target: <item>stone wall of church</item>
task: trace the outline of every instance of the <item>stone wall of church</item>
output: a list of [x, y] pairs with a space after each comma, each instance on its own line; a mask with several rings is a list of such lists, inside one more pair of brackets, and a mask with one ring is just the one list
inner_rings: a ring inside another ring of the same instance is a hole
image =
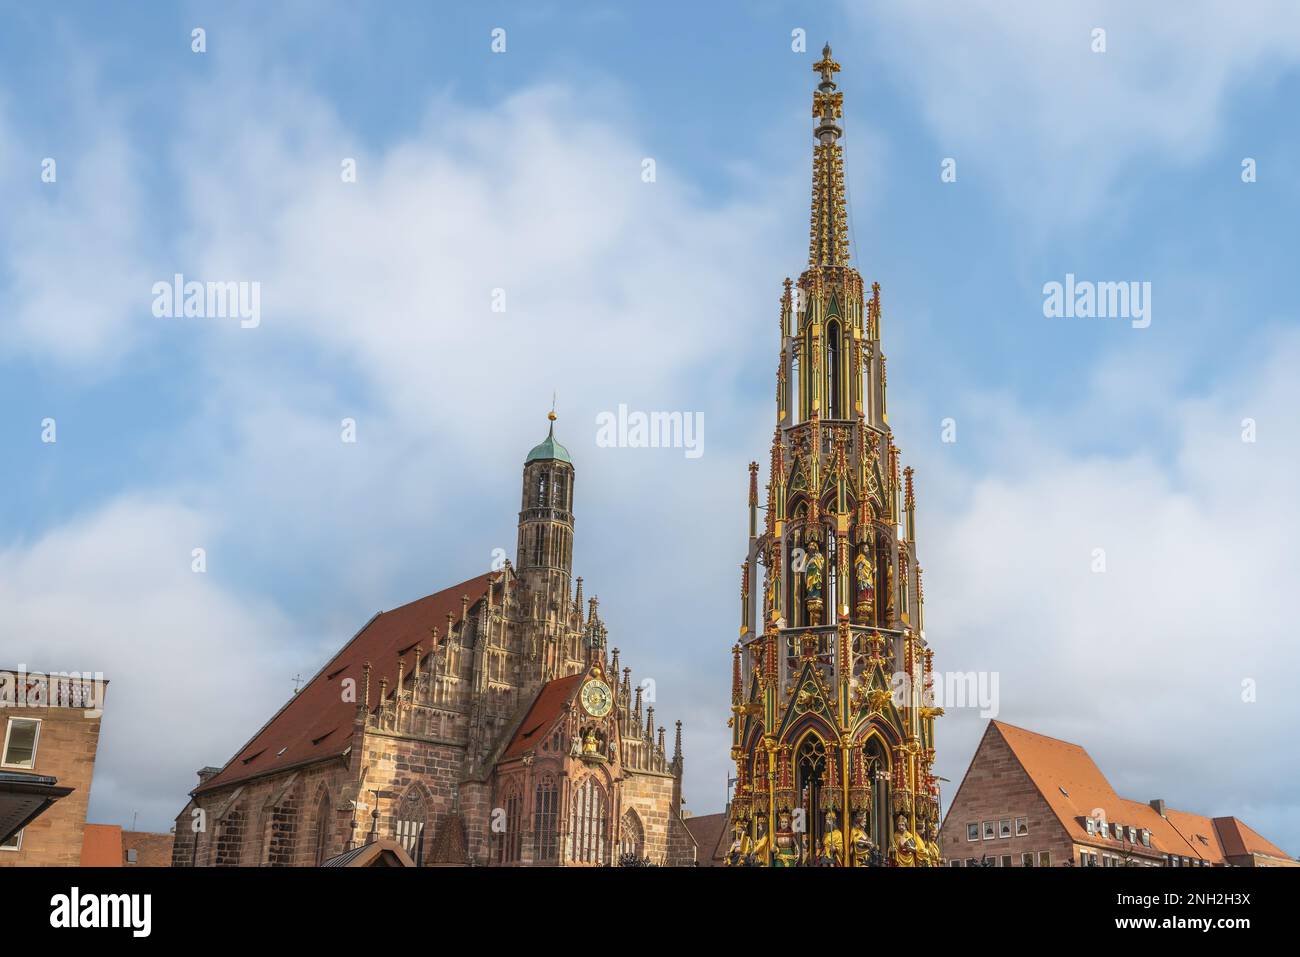
[[313, 866], [321, 859], [340, 854], [347, 839], [352, 812], [343, 793], [348, 774], [342, 761], [324, 761], [298, 770], [290, 770], [204, 793], [191, 801], [176, 819], [176, 837], [173, 848], [173, 866]]
[[656, 865], [670, 865], [679, 863], [672, 853], [674, 846], [673, 822], [677, 817], [673, 804], [676, 791], [676, 780], [672, 775], [654, 772], [629, 772], [621, 785], [621, 797], [620, 818], [632, 809], [640, 820], [644, 836], [643, 855]]
[[[423, 815], [411, 814], [412, 821], [418, 816], [424, 821], [423, 856], [427, 862], [438, 829], [446, 825], [455, 808], [465, 754], [463, 746], [404, 737], [368, 730], [365, 735], [364, 758], [366, 773], [363, 786], [365, 791], [358, 799], [373, 809], [377, 790], [379, 811], [378, 834], [384, 838], [395, 838], [406, 799], [407, 812], [423, 810]], [[367, 812], [366, 820], [360, 822], [358, 840], [365, 840], [372, 826]], [[462, 794], [461, 813], [467, 812]]]

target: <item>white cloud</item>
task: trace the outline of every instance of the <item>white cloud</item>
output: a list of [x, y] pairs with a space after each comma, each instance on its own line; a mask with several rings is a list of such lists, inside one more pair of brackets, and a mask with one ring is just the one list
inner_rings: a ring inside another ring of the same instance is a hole
[[[148, 245], [142, 236], [143, 211], [140, 181], [148, 163], [133, 149], [118, 118], [88, 110], [76, 134], [64, 138], [43, 130], [41, 137], [18, 128], [0, 111], [0, 203], [6, 213], [0, 220], [0, 242], [6, 253], [0, 284], [5, 300], [3, 354], [49, 358], [83, 371], [100, 371], [128, 352], [149, 312], [151, 275], [143, 259]], [[43, 161], [53, 159], [55, 182], [42, 182]]]
[[[163, 828], [180, 811], [200, 764], [221, 763], [268, 718], [267, 704], [287, 696], [291, 657], [284, 651], [295, 635], [295, 626], [263, 601], [236, 594], [222, 584], [219, 566], [229, 558], [219, 550], [219, 530], [190, 508], [125, 498], [50, 531], [33, 542], [0, 552], [0, 605], [6, 609], [0, 628], [3, 669], [26, 665], [29, 670], [101, 672], [109, 682], [91, 802], [91, 820], [130, 825], [132, 812], [139, 811], [141, 827]], [[193, 548], [208, 547], [208, 574], [191, 570]]]
[[[928, 632], [940, 670], [998, 670], [1003, 720], [1080, 743], [1092, 753], [1120, 792], [1138, 801], [1162, 796], [1173, 806], [1210, 814], [1236, 814], [1293, 853], [1300, 849], [1292, 785], [1300, 771], [1289, 734], [1300, 721], [1300, 702], [1295, 695], [1300, 652], [1289, 638], [1290, 599], [1300, 570], [1293, 543], [1300, 534], [1300, 510], [1294, 505], [1294, 464], [1300, 457], [1300, 430], [1292, 411], [1300, 400], [1293, 370], [1300, 357], [1300, 335], [1278, 333], [1263, 341], [1250, 361], [1194, 399], [1168, 400], [1175, 455], [1168, 460], [1142, 451], [1087, 455], [1070, 452], [1072, 414], [1028, 415], [1018, 409], [1001, 425], [1036, 455], [1012, 455], [953, 494], [953, 466], [938, 453], [928, 456], [919, 478], [946, 472], [937, 502], [923, 502]], [[955, 712], [941, 723], [941, 756], [944, 775], [959, 780], [985, 722], [973, 712]], [[1242, 442], [1242, 418], [1258, 420], [1258, 442]], [[1108, 395], [1092, 394], [1076, 412], [1110, 405]], [[1105, 548], [1106, 573], [1092, 572], [1093, 548]], [[1258, 701], [1243, 703], [1242, 681], [1257, 682]], [[998, 447], [998, 429], [983, 439]], [[1114, 380], [1098, 374], [1098, 387]]]
[[[1245, 81], [1268, 82], [1300, 60], [1300, 11], [1284, 0], [1232, 5], [1203, 0], [1174, 5], [1121, 3], [1045, 3], [1034, 0], [977, 0], [956, 4], [920, 0], [910, 3], [847, 5], [872, 40], [870, 49], [903, 79], [899, 88], [914, 92], [944, 154], [957, 157], [964, 182], [996, 181], [1009, 201], [1037, 215], [1044, 231], [1111, 209], [1126, 191], [1125, 178], [1153, 157], [1177, 165], [1201, 159], [1215, 142], [1236, 88]], [[1091, 52], [1093, 28], [1106, 29], [1106, 53]], [[1240, 150], [1223, 170], [1226, 177], [1236, 176]]]

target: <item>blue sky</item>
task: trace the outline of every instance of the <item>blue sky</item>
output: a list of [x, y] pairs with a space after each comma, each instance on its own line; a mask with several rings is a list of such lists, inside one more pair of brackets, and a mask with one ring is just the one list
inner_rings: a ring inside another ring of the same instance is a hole
[[[372, 614], [481, 572], [495, 547], [511, 549], [521, 460], [542, 434], [552, 389], [560, 392], [558, 433], [577, 461], [575, 562], [635, 673], [656, 678], [659, 717], [686, 721], [688, 803], [698, 814], [721, 808], [726, 767], [726, 697], [745, 529], [745, 463], [765, 459], [771, 431], [777, 297], [806, 259], [812, 62], [827, 39], [839, 60], [856, 264], [882, 286], [891, 419], [906, 460], [917, 466], [928, 633], [940, 670], [999, 672], [1001, 719], [1083, 743], [1125, 796], [1243, 819], [1296, 853], [1296, 652], [1286, 622], [1297, 569], [1295, 307], [1300, 16], [1280, 1], [1226, 12], [1211, 4], [976, 4], [835, 5], [386, 4], [380, 14], [350, 4], [4, 5], [0, 52], [0, 439], [8, 492], [0, 501], [0, 660], [102, 671], [113, 681], [91, 818], [165, 828], [201, 765], [222, 763], [293, 687]], [[262, 325], [152, 317], [150, 286], [174, 275], [262, 282]], [[595, 447], [595, 416], [618, 407], [703, 412], [706, 454]], [[1152, 283], [1152, 322], [1043, 318], [1043, 287], [1065, 278]], [[985, 722], [973, 709], [955, 709], [940, 725], [940, 771], [956, 784]], [[357, 418], [359, 442], [339, 443], [341, 418]], [[191, 548], [208, 549], [208, 574], [190, 573]], [[357, 159], [357, 183], [340, 183], [342, 158]], [[507, 313], [489, 311], [491, 289], [507, 290]], [[192, 28], [207, 30], [207, 53], [190, 52]], [[57, 420], [58, 442], [39, 441], [43, 418]], [[957, 182], [939, 181], [943, 158], [957, 160]], [[957, 420], [958, 442], [939, 441], [945, 417]], [[40, 181], [43, 158], [57, 160], [57, 182]], [[1258, 182], [1241, 182], [1244, 157], [1257, 161]], [[506, 53], [490, 52], [495, 27], [506, 29]], [[656, 182], [641, 182], [643, 158], [656, 160]], [[1095, 27], [1106, 29], [1106, 52], [1089, 49]], [[1090, 571], [1096, 547], [1106, 549], [1107, 572]], [[1240, 441], [1244, 418], [1257, 422], [1257, 441]], [[799, 28], [812, 55], [790, 48]]]

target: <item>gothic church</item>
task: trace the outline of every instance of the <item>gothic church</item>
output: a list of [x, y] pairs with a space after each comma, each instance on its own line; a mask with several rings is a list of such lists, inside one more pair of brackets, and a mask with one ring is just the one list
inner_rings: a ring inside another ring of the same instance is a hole
[[177, 821], [174, 866], [315, 866], [381, 840], [398, 842], [416, 865], [609, 865], [634, 861], [662, 865], [693, 864], [697, 848], [683, 821], [681, 725], [678, 721], [671, 759], [654, 711], [608, 641], [595, 596], [584, 606], [582, 577], [572, 581], [574, 467], [568, 451], [555, 440], [553, 412], [549, 435], [526, 456], [516, 562], [373, 617], [223, 768], [206, 768]]

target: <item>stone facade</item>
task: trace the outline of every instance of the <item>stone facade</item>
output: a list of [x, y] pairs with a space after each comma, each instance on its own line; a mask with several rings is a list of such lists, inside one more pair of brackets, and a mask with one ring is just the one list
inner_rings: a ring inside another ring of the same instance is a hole
[[[945, 863], [960, 862], [960, 866], [970, 866], [983, 860], [986, 855], [1002, 866], [1008, 858], [1013, 866], [1024, 866], [1026, 853], [1032, 855], [1034, 866], [1063, 864], [1073, 859], [1073, 843], [1050, 807], [1003, 737], [990, 725], [940, 829], [940, 847]], [[1000, 829], [1003, 821], [1010, 822], [1011, 836], [1002, 837]], [[977, 838], [968, 841], [968, 824], [977, 825]], [[984, 831], [986, 823], [993, 827], [993, 838], [986, 839]], [[1016, 835], [1022, 821], [1023, 833]]]
[[73, 788], [72, 793], [60, 799], [23, 830], [19, 850], [0, 849], [0, 866], [79, 866], [94, 768], [97, 755], [106, 682], [100, 682], [95, 711], [78, 707], [5, 707], [0, 710], [0, 746], [10, 720], [27, 718], [41, 721], [33, 766], [21, 766], [20, 770], [56, 778], [59, 785]]
[[[174, 861], [178, 866], [313, 866], [372, 839], [396, 839], [418, 864], [545, 865], [618, 863], [621, 849], [657, 864], [692, 864], [696, 847], [681, 819], [681, 725], [671, 761], [665, 753], [664, 733], [612, 649], [594, 597], [584, 602], [582, 578], [572, 579], [574, 467], [551, 427], [549, 438], [530, 453], [524, 466], [517, 560], [493, 572], [377, 616], [222, 769], [207, 768], [177, 821]], [[588, 686], [602, 689], [588, 710]]]

